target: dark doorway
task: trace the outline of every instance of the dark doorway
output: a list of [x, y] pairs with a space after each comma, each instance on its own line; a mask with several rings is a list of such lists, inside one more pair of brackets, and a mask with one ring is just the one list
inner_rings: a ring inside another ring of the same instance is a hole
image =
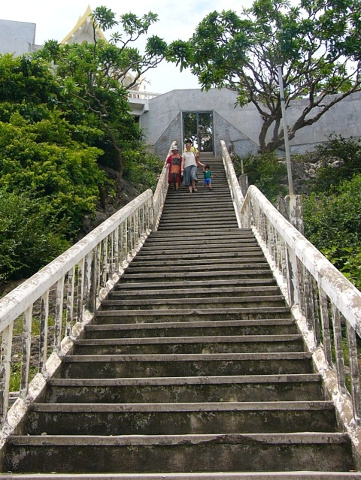
[[213, 112], [183, 112], [183, 125], [184, 141], [187, 139], [191, 139], [195, 147], [201, 152], [214, 152], [213, 143]]

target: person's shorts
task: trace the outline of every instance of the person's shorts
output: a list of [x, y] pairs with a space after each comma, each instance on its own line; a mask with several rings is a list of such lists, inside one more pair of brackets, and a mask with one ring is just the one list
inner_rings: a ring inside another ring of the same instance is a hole
[[204, 186], [210, 185], [211, 184], [211, 180], [209, 177], [208, 179], [204, 179]]

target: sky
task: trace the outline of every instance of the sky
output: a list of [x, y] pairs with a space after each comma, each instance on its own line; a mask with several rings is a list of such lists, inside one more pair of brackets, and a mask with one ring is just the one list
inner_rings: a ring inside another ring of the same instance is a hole
[[[45, 41], [53, 39], [60, 42], [75, 26], [78, 20], [84, 13], [89, 5], [92, 10], [102, 5], [112, 10], [119, 20], [119, 15], [130, 12], [140, 16], [151, 11], [158, 15], [158, 21], [150, 27], [148, 33], [163, 38], [167, 43], [179, 39], [186, 40], [190, 38], [199, 22], [209, 13], [215, 10], [233, 10], [240, 14], [243, 8], [251, 5], [251, 0], [196, 0], [151, 0], [138, 0], [134, 2], [120, 2], [116, 0], [101, 0], [97, 2], [86, 0], [63, 0], [57, 1], [31, 0], [2, 0], [0, 8], [0, 19], [24, 22], [36, 23], [36, 33], [35, 44], [42, 45]], [[156, 69], [146, 73], [147, 82], [146, 91], [153, 93], [165, 93], [175, 89], [183, 89], [200, 88], [196, 77], [188, 71], [179, 72], [179, 67], [163, 62]]]

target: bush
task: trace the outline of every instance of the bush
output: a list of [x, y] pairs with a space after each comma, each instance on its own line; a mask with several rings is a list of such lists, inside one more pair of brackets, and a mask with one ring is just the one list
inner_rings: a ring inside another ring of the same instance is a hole
[[305, 235], [327, 258], [359, 288], [361, 287], [361, 175], [356, 175], [350, 180], [345, 180], [337, 186], [333, 186], [332, 193], [312, 193], [309, 197], [305, 197], [303, 203], [304, 213]]
[[[278, 159], [274, 153], [267, 152], [267, 153], [256, 155], [250, 155], [243, 158], [244, 172], [248, 175], [248, 184], [257, 186], [260, 190], [271, 202], [275, 203], [279, 195], [283, 196], [287, 194], [287, 189], [284, 183], [285, 178], [287, 174], [287, 170], [285, 164]], [[241, 158], [237, 156], [233, 160], [234, 166], [237, 176], [241, 175]]]
[[43, 214], [44, 210], [44, 201], [30, 198], [27, 194], [16, 194], [7, 192], [0, 188], [0, 285], [10, 279], [20, 279], [28, 277], [48, 263], [68, 248], [70, 244], [61, 233], [57, 233], [57, 225], [46, 220]]
[[163, 163], [159, 157], [146, 151], [141, 149], [130, 151], [131, 152], [126, 152], [127, 159], [125, 163], [125, 168], [123, 177], [131, 183], [141, 192], [149, 188], [155, 189], [159, 175], [163, 167]]
[[[361, 140], [351, 139], [345, 139], [339, 136], [331, 136], [329, 142], [325, 145], [318, 146], [313, 156], [316, 156], [316, 160], [321, 162], [324, 165], [318, 169], [316, 177], [312, 184], [312, 191], [317, 192], [326, 192], [331, 191], [337, 188], [339, 184], [346, 180], [350, 180], [356, 174], [361, 174]], [[336, 169], [332, 167], [332, 162], [338, 161], [339, 165]]]
[[87, 147], [71, 139], [71, 127], [57, 115], [52, 115], [51, 120], [43, 120], [35, 124], [30, 124], [22, 118], [20, 114], [12, 114], [11, 123], [0, 122], [0, 186], [8, 192], [19, 193], [26, 192], [30, 198], [43, 199], [43, 214], [49, 222], [57, 223], [58, 232], [61, 225], [64, 235], [69, 239], [75, 238], [81, 226], [84, 215], [94, 213], [99, 196], [99, 187], [104, 183], [104, 173], [98, 168], [97, 159], [101, 151], [92, 147]]

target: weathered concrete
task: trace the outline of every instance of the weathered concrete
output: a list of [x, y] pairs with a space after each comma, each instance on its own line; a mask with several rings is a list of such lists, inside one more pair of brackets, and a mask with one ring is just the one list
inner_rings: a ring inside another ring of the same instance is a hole
[[[97, 313], [94, 323], [84, 325], [84, 335], [73, 339], [74, 348], [61, 355], [61, 366], [47, 382], [47, 390], [31, 405], [26, 421], [8, 439], [3, 469], [18, 472], [72, 472], [75, 480], [79, 473], [105, 477], [106, 472], [122, 472], [129, 479], [158, 472], [164, 478], [178, 474], [189, 480], [195, 471], [211, 480], [213, 472], [227, 480], [236, 472], [248, 478], [251, 470], [262, 480], [269, 480], [271, 471], [301, 473], [311, 469], [314, 480], [320, 471], [341, 473], [334, 479], [340, 480], [355, 467], [350, 435], [340, 430], [334, 403], [326, 397], [320, 374], [315, 372], [312, 353], [307, 351], [301, 336], [268, 266], [264, 264], [250, 230], [226, 227], [216, 222], [217, 214], [208, 205], [209, 193], [202, 190], [190, 195], [185, 186], [179, 192], [170, 191], [163, 212], [192, 198], [201, 211], [206, 211], [212, 228], [178, 231], [163, 229], [164, 220], [160, 219], [159, 230], [149, 236], [144, 245], [146, 268], [144, 272], [141, 259], [130, 263], [124, 274]], [[178, 209], [178, 216], [194, 218], [194, 210]], [[209, 252], [219, 255], [219, 259], [207, 257]], [[239, 253], [235, 248], [235, 239], [239, 240]], [[183, 260], [175, 266], [171, 258]], [[166, 264], [161, 254], [170, 255]], [[221, 194], [217, 199], [221, 205], [224, 200]]]
[[[196, 89], [188, 89], [186, 90], [174, 90], [149, 100], [149, 111], [141, 116], [140, 122], [147, 135], [147, 142], [163, 157], [169, 146], [169, 139], [176, 140], [179, 145], [183, 145], [182, 118], [182, 112], [202, 112], [206, 111], [213, 112], [215, 154], [219, 155], [219, 140], [224, 140], [229, 149], [240, 155], [257, 152], [259, 143], [258, 138], [262, 123], [259, 113], [254, 106], [250, 104], [244, 107], [235, 107], [237, 94], [227, 89], [212, 89], [207, 92]], [[331, 134], [336, 133], [346, 138], [361, 136], [361, 125], [359, 121], [359, 115], [361, 99], [361, 93], [355, 93], [333, 107], [315, 124], [298, 131], [294, 139], [290, 141], [291, 153], [306, 151], [312, 149], [315, 144], [326, 142]], [[306, 105], [306, 101], [299, 100], [292, 103], [292, 107], [287, 110], [288, 122], [290, 125]]]
[[0, 20], [0, 54], [10, 53], [15, 55], [19, 55], [33, 52], [40, 48], [40, 46], [35, 45], [35, 37], [36, 25], [35, 23], [4, 20]]

